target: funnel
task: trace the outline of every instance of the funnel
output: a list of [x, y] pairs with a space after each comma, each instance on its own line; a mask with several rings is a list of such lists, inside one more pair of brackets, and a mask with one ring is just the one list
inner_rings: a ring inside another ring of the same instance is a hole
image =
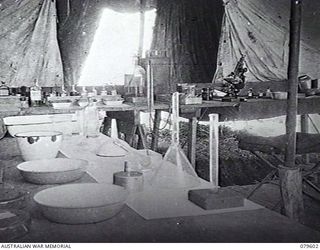
[[163, 188], [189, 188], [198, 186], [200, 184], [200, 180], [191, 164], [180, 146], [179, 141], [179, 93], [177, 92], [173, 94], [172, 99], [172, 140], [171, 144], [166, 153], [163, 161], [159, 167], [156, 171], [151, 181], [151, 185]]
[[116, 119], [112, 119], [111, 122], [111, 132], [110, 137], [114, 139], [118, 139], [118, 134], [117, 123]]

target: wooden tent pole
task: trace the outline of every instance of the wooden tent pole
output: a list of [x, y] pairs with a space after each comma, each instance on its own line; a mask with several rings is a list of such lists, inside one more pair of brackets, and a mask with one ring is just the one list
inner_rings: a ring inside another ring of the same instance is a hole
[[139, 59], [141, 59], [143, 55], [144, 40], [145, 26], [145, 12], [146, 0], [140, 0], [140, 19], [139, 36], [139, 42], [138, 53]]
[[301, 170], [295, 166], [296, 142], [296, 124], [298, 101], [297, 97], [298, 87], [299, 58], [300, 48], [301, 11], [301, 0], [291, 0], [290, 32], [289, 52], [288, 75], [288, 92], [287, 111], [286, 126], [287, 142], [285, 156], [285, 168], [280, 169], [279, 171], [281, 186], [281, 192], [286, 216], [298, 221], [302, 221], [303, 217], [302, 181]]

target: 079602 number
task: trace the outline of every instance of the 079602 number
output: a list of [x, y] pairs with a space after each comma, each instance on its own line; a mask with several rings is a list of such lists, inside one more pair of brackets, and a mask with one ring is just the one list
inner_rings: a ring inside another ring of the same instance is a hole
[[303, 243], [305, 244], [300, 244], [300, 248], [307, 249], [318, 249], [319, 247], [319, 245], [317, 244]]

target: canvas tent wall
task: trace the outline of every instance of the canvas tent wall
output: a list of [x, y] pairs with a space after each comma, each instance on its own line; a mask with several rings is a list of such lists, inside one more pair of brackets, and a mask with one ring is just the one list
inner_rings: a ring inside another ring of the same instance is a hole
[[[210, 82], [213, 78], [217, 62], [219, 67], [219, 75], [227, 75], [233, 70], [239, 58], [240, 50], [247, 55], [249, 71], [247, 75], [247, 81], [261, 81], [286, 79], [289, 14], [290, 0], [224, 0], [225, 8], [222, 0], [146, 0], [147, 8], [157, 7], [157, 17], [154, 33], [153, 49], [167, 50], [170, 58], [173, 82]], [[31, 85], [35, 74], [39, 74], [44, 83], [50, 86], [62, 84], [64, 74], [64, 84], [69, 85], [77, 83], [84, 63], [91, 45], [98, 23], [102, 8], [109, 8], [122, 12], [135, 12], [139, 11], [140, 0], [57, 0], [58, 28], [56, 24], [55, 1], [47, 0], [0, 0], [0, 43], [0, 79], [8, 83], [12, 86]], [[301, 74], [308, 74], [313, 78], [319, 78], [319, 53], [320, 1], [303, 0], [303, 9]], [[222, 24], [222, 17], [225, 10], [225, 16]], [[220, 38], [222, 26], [223, 32]], [[56, 40], [57, 35], [59, 44]], [[217, 60], [218, 46], [219, 51]]]
[[[34, 85], [36, 78], [41, 86], [52, 87], [77, 83], [83, 65], [91, 45], [99, 20], [99, 16], [103, 8], [110, 8], [116, 11], [123, 12], [139, 12], [140, 0], [18, 0], [14, 1], [10, 0], [0, 0], [0, 80], [12, 87], [30, 86]], [[144, 0], [147, 9], [154, 7], [156, 1], [152, 0]]]
[[50, 87], [62, 85], [63, 79], [62, 64], [57, 40], [56, 21], [56, 4], [54, 0], [21, 0], [17, 1], [7, 0], [0, 0], [0, 80], [12, 87], [28, 86], [33, 85], [35, 80], [39, 80], [39, 84]]
[[[90, 48], [94, 38], [94, 36], [99, 24], [101, 14], [105, 8], [109, 8], [115, 11], [127, 13], [138, 12], [140, 8], [140, 0], [57, 0], [57, 7], [59, 23], [58, 24], [58, 36], [62, 57], [64, 72], [64, 80], [66, 85], [70, 85], [77, 84], [86, 59], [89, 53]], [[147, 10], [156, 7], [156, 0], [143, 0]], [[101, 51], [101, 55], [103, 55], [103, 51]]]
[[[287, 79], [288, 48], [289, 36], [289, 26], [290, 4], [290, 0], [247, 0], [243, 1], [233, 0], [224, 0], [225, 10], [222, 26], [222, 30], [218, 55], [218, 64], [216, 78], [220, 79], [231, 73], [240, 57], [240, 53], [246, 54], [246, 59], [248, 66], [247, 81], [251, 82], [268, 81], [274, 81]], [[302, 28], [300, 58], [300, 75], [306, 74], [310, 76], [314, 79], [320, 78], [320, 1], [304, 0], [302, 2]]]
[[214, 74], [217, 60], [217, 54], [219, 43], [219, 39], [221, 31], [221, 24], [224, 11], [222, 0], [158, 0], [157, 7], [157, 16], [154, 31], [154, 36], [152, 45], [152, 49], [166, 51], [170, 60], [171, 74], [171, 79], [172, 83], [178, 83], [187, 82], [191, 83], [202, 82], [210, 82]]
[[[217, 54], [223, 10], [222, 0], [148, 0], [146, 3], [146, 9], [156, 8], [157, 12], [152, 49], [161, 51], [166, 50], [170, 59], [171, 71], [173, 82], [210, 82], [215, 71]], [[106, 0], [102, 1], [94, 0], [57, 0], [58, 5], [59, 23], [59, 41], [64, 64], [65, 82], [69, 85], [77, 82], [97, 28], [100, 14], [103, 8], [110, 8], [116, 11], [123, 12], [135, 12], [139, 11], [139, 0]]]

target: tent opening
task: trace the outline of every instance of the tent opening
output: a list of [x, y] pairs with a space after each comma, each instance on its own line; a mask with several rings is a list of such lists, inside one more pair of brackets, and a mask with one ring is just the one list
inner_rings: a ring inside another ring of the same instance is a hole
[[[120, 13], [109, 9], [105, 9], [100, 20], [99, 26], [97, 30], [88, 56], [83, 69], [81, 73], [80, 80], [78, 85], [83, 86], [99, 86], [107, 84], [120, 85], [124, 85], [124, 74], [132, 74], [134, 68], [133, 57], [138, 54], [139, 39], [140, 13]], [[144, 39], [143, 44], [144, 42], [143, 54], [150, 49], [152, 40], [153, 28], [155, 22], [156, 10], [154, 9], [145, 12]]]

